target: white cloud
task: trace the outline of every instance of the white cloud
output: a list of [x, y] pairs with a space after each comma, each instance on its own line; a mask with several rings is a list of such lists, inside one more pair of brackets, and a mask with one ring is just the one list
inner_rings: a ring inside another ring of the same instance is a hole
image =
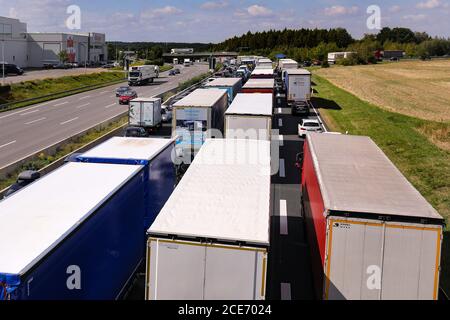
[[414, 21], [415, 22], [425, 20], [427, 17], [427, 15], [423, 14], [417, 14], [415, 15], [407, 15], [403, 16], [403, 19], [408, 20]]
[[395, 6], [392, 6], [389, 8], [389, 12], [393, 13], [397, 13], [397, 12], [401, 11], [401, 7], [398, 5], [393, 5]]
[[226, 1], [208, 1], [199, 6], [203, 9], [208, 10], [213, 10], [225, 8], [229, 6], [229, 3]]
[[253, 5], [247, 8], [247, 12], [250, 16], [257, 17], [264, 17], [271, 16], [273, 13], [274, 12], [270, 9], [266, 7], [258, 5]]
[[421, 2], [416, 5], [417, 8], [424, 9], [432, 9], [442, 7], [448, 7], [448, 4], [446, 3], [442, 3], [442, 1], [440, 0], [426, 0], [428, 1]]
[[166, 6], [166, 7], [154, 9], [153, 11], [155, 16], [161, 16], [172, 15], [182, 13], [182, 10], [172, 6]]
[[350, 15], [357, 13], [359, 10], [358, 6], [346, 7], [340, 5], [336, 5], [334, 6], [325, 8], [324, 13], [328, 16]]

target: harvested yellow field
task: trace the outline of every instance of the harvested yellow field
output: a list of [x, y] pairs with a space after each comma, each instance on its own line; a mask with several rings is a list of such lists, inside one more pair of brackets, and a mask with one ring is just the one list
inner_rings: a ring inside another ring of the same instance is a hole
[[436, 60], [432, 61], [409, 61], [376, 65], [344, 67], [336, 66], [331, 68], [316, 70], [315, 73], [326, 78], [334, 84], [366, 101], [385, 109], [422, 119], [448, 123], [450, 119], [450, 60]]

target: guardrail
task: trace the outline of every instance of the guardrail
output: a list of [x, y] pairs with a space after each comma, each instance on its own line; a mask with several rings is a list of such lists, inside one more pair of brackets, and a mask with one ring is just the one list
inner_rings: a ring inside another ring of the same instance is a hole
[[126, 81], [125, 77], [123, 80], [117, 80], [100, 84], [80, 87], [79, 88], [67, 90], [63, 92], [59, 92], [46, 95], [19, 101], [11, 102], [4, 104], [0, 105], [0, 112], [11, 107], [15, 105], [26, 104], [22, 107], [26, 107], [34, 102], [39, 102], [54, 97], [55, 99], [64, 97], [74, 93], [77, 93], [81, 91], [88, 91], [93, 90], [111, 85], [121, 83]]

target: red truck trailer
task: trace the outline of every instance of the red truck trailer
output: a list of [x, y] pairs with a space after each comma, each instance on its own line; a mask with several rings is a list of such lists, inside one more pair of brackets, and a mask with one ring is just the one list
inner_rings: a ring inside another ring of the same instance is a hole
[[441, 253], [444, 219], [438, 213], [407, 180], [369, 137], [310, 133], [304, 145], [302, 183], [302, 201], [311, 253], [316, 293], [319, 299], [372, 300], [436, 300], [438, 296]]
[[243, 86], [242, 93], [269, 93], [273, 94], [274, 93], [275, 81], [274, 79], [249, 79], [245, 85]]

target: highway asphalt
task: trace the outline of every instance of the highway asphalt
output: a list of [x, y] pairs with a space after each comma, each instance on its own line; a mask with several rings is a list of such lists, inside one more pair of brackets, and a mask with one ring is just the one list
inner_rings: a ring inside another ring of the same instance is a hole
[[[118, 99], [115, 95], [115, 90], [119, 85], [113, 85], [36, 105], [0, 113], [0, 169], [37, 152], [58, 142], [71, 137], [100, 123], [126, 112], [129, 106], [118, 105]], [[134, 88], [140, 97], [153, 96], [175, 89], [179, 83], [190, 79], [208, 71], [208, 66], [204, 64], [199, 64], [186, 68], [180, 66], [181, 74], [174, 76], [168, 76], [168, 72], [162, 73], [155, 83], [148, 85]]]

